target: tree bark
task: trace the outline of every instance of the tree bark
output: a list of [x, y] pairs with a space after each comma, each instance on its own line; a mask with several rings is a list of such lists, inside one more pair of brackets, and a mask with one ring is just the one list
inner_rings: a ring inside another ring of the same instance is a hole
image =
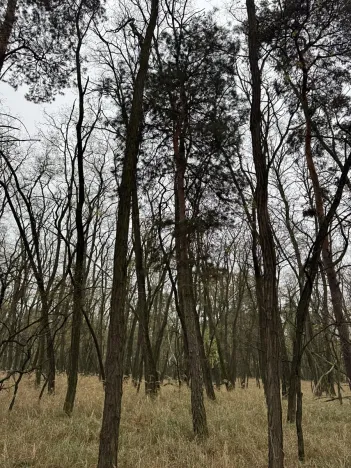
[[191, 398], [191, 402], [193, 429], [196, 436], [203, 437], [207, 437], [208, 431], [206, 413], [203, 398], [203, 388], [201, 358], [197, 333], [195, 314], [194, 310], [195, 308], [192, 286], [192, 274], [189, 260], [187, 228], [185, 190], [184, 180], [186, 167], [184, 138], [182, 137], [179, 123], [177, 123], [177, 128], [174, 133], [173, 142], [175, 170], [174, 192], [175, 194], [175, 240], [177, 264], [179, 299], [179, 305], [183, 312], [185, 329], [188, 344]]
[[280, 320], [277, 294], [276, 259], [274, 241], [268, 210], [268, 170], [265, 156], [262, 148], [261, 135], [261, 76], [259, 66], [259, 42], [255, 4], [254, 0], [246, 0], [249, 31], [248, 35], [249, 47], [249, 57], [252, 86], [252, 97], [250, 121], [250, 128], [252, 139], [252, 147], [257, 181], [255, 199], [263, 264], [262, 292], [264, 302], [259, 309], [261, 316], [260, 324], [261, 330], [261, 345], [263, 352], [265, 371], [265, 392], [268, 411], [268, 424], [269, 468], [283, 468], [284, 464], [282, 416], [280, 389], [280, 345], [279, 338]]
[[105, 396], [97, 468], [117, 468], [118, 464], [117, 459], [122, 396], [123, 372], [126, 326], [125, 321], [125, 312], [127, 276], [128, 239], [132, 191], [135, 184], [136, 176], [137, 158], [139, 147], [139, 130], [142, 119], [143, 96], [148, 67], [153, 35], [158, 15], [159, 0], [152, 0], [150, 17], [145, 36], [141, 46], [138, 72], [135, 80], [130, 118], [127, 129], [125, 154], [123, 164], [121, 184], [119, 190], [119, 202], [117, 219], [113, 279], [111, 298], [110, 321], [107, 344]]

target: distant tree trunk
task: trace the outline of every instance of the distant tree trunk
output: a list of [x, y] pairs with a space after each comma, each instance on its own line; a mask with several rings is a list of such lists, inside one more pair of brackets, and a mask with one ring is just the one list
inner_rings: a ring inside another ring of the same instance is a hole
[[125, 363], [124, 374], [128, 376], [132, 374], [132, 364], [133, 346], [135, 331], [137, 323], [137, 318], [135, 314], [134, 314], [131, 325], [126, 349]]
[[48, 305], [46, 301], [42, 309], [43, 317], [43, 321], [45, 328], [46, 345], [47, 361], [48, 359], [47, 366], [47, 385], [49, 394], [53, 394], [55, 391], [56, 364], [55, 356], [54, 341], [49, 323], [49, 316]]
[[[22, 269], [18, 269], [14, 282], [12, 298], [10, 306], [10, 335], [14, 335], [16, 330], [17, 318], [17, 308], [21, 298], [21, 294], [23, 293], [21, 286], [21, 277]], [[8, 344], [7, 355], [7, 362], [6, 369], [11, 370], [15, 368], [14, 363], [14, 347], [15, 343], [11, 340]]]
[[138, 293], [137, 314], [142, 334], [143, 351], [144, 355], [145, 381], [145, 392], [152, 397], [156, 396], [159, 388], [156, 365], [151, 345], [149, 333], [149, 316], [147, 308], [144, 262], [143, 257], [143, 251], [141, 239], [139, 211], [137, 191], [137, 186], [133, 187], [132, 202], [133, 236], [133, 237]]
[[201, 333], [199, 318], [196, 309], [195, 305], [194, 303], [193, 310], [195, 323], [196, 327], [196, 331], [200, 355], [203, 378], [205, 388], [207, 397], [212, 400], [215, 400], [216, 398], [214, 391], [212, 380], [211, 370], [210, 365], [205, 352], [204, 342]]
[[290, 368], [288, 354], [285, 339], [284, 333], [283, 326], [280, 319], [280, 341], [281, 345], [282, 371], [281, 373], [282, 377], [282, 396], [287, 399], [288, 393], [288, 389], [290, 374]]
[[279, 340], [280, 320], [277, 294], [276, 259], [274, 241], [268, 210], [268, 169], [261, 142], [261, 78], [259, 66], [259, 43], [256, 12], [254, 0], [246, 0], [249, 31], [249, 57], [252, 86], [252, 95], [250, 125], [254, 161], [257, 181], [255, 197], [263, 263], [262, 293], [264, 302], [259, 309], [262, 316], [260, 321], [261, 333], [261, 346], [263, 350], [265, 370], [265, 392], [268, 410], [268, 422], [269, 468], [284, 468], [282, 416], [280, 389], [280, 344]]
[[110, 321], [107, 344], [105, 396], [97, 468], [118, 468], [117, 458], [122, 396], [123, 372], [126, 326], [125, 313], [127, 278], [128, 240], [131, 202], [133, 187], [135, 186], [140, 125], [142, 121], [143, 94], [146, 79], [153, 36], [158, 14], [158, 0], [152, 0], [150, 18], [141, 47], [139, 59], [139, 68], [134, 84], [132, 104], [126, 137], [126, 145], [121, 182], [119, 189], [119, 200], [116, 232], [113, 279], [111, 298]]
[[[320, 270], [323, 286], [323, 305], [322, 309], [323, 325], [325, 330], [324, 335], [326, 346], [326, 359], [328, 363], [332, 362], [332, 356], [330, 340], [329, 320], [328, 299], [328, 290], [325, 272], [322, 266], [320, 266]], [[327, 381], [325, 385], [325, 389], [327, 393], [332, 396], [336, 396], [334, 385], [335, 384], [334, 377], [334, 372], [332, 371], [327, 374]]]

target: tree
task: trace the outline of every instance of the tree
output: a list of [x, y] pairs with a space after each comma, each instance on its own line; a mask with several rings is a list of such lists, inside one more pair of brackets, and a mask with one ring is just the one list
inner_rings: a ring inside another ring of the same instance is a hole
[[284, 464], [282, 417], [280, 390], [280, 346], [279, 339], [280, 319], [278, 306], [276, 268], [276, 255], [273, 234], [268, 211], [268, 167], [265, 154], [262, 147], [261, 130], [261, 73], [259, 65], [259, 56], [260, 46], [255, 4], [254, 0], [247, 0], [249, 60], [250, 64], [252, 92], [250, 127], [252, 142], [253, 157], [255, 166], [256, 178], [255, 205], [256, 204], [260, 246], [262, 254], [263, 267], [262, 288], [262, 301], [259, 305], [261, 336], [261, 345], [263, 349], [264, 363], [264, 380], [265, 392], [268, 410], [268, 430], [269, 460], [268, 467], [273, 468], [282, 468]]
[[98, 468], [108, 468], [117, 467], [117, 460], [119, 429], [121, 413], [125, 335], [125, 315], [127, 268], [128, 238], [129, 224], [132, 194], [135, 184], [140, 124], [142, 120], [143, 95], [153, 37], [158, 15], [158, 0], [153, 0], [151, 4], [150, 17], [143, 40], [140, 47], [139, 67], [135, 82], [132, 103], [127, 131], [121, 183], [119, 190], [119, 201], [117, 221], [113, 279], [109, 332], [108, 336], [106, 360], [106, 375], [104, 408], [100, 440]]

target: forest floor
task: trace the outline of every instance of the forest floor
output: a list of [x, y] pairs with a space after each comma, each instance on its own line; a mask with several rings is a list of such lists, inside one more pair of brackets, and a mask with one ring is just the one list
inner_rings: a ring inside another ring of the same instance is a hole
[[[217, 402], [206, 402], [210, 436], [206, 442], [196, 442], [192, 436], [189, 392], [184, 388], [179, 391], [177, 386], [169, 385], [162, 387], [161, 393], [156, 402], [146, 399], [143, 393], [137, 394], [130, 384], [125, 385], [119, 459], [122, 468], [267, 468], [266, 410], [263, 392], [251, 381], [247, 390], [237, 389], [231, 392], [216, 391]], [[97, 377], [80, 377], [76, 406], [73, 417], [69, 418], [61, 411], [65, 394], [65, 376], [58, 376], [56, 396], [51, 397], [44, 395], [42, 401], [38, 403], [38, 391], [34, 387], [34, 377], [22, 381], [13, 411], [9, 414], [7, 410], [12, 394], [4, 390], [0, 392], [0, 468], [20, 468], [30, 467], [61, 468], [96, 467], [103, 398], [103, 391]], [[323, 399], [314, 399], [309, 385], [306, 381], [304, 385], [304, 427], [306, 458], [303, 467], [328, 468], [351, 468], [351, 401], [346, 398], [341, 406], [338, 401], [328, 402]], [[295, 427], [284, 422], [286, 468], [298, 467]], [[284, 420], [286, 411], [286, 402], [284, 401]]]

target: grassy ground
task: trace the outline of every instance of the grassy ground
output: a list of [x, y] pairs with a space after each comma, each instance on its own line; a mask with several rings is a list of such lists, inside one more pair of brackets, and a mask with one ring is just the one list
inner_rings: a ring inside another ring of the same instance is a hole
[[[206, 402], [210, 434], [207, 442], [196, 442], [192, 438], [188, 391], [170, 385], [163, 387], [157, 402], [147, 401], [143, 394], [137, 395], [132, 387], [127, 383], [124, 394], [124, 411], [121, 430], [120, 466], [124, 468], [226, 468], [267, 468], [266, 414], [263, 393], [252, 381], [248, 390], [237, 389], [229, 393], [224, 390], [217, 392], [217, 402]], [[81, 377], [74, 416], [69, 419], [62, 410], [66, 379], [62, 376], [57, 380], [57, 392], [54, 397], [44, 396], [42, 401], [38, 403], [38, 391], [34, 389], [33, 379], [23, 381], [13, 412], [8, 414], [7, 409], [11, 395], [5, 391], [0, 392], [0, 468], [34, 467], [61, 468], [95, 467], [96, 463], [103, 397], [101, 385], [95, 377]], [[304, 420], [306, 460], [303, 466], [319, 468], [351, 468], [351, 406], [349, 399], [342, 406], [337, 402], [327, 402], [313, 398], [307, 382], [304, 389]], [[284, 423], [286, 463], [287, 468], [297, 467], [295, 427]], [[284, 417], [286, 405], [284, 401]]]

